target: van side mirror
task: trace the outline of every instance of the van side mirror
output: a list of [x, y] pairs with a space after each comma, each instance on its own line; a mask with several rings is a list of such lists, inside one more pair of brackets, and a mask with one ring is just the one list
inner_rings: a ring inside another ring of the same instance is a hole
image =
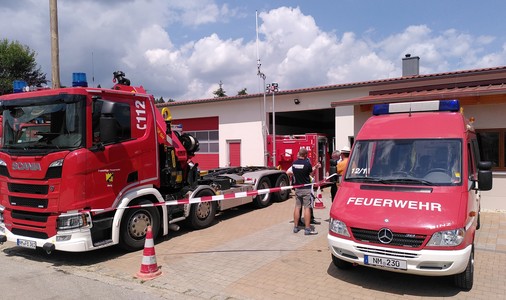
[[493, 182], [492, 175], [492, 162], [488, 161], [482, 161], [478, 163], [478, 189], [483, 191], [487, 191], [492, 189], [492, 180]]

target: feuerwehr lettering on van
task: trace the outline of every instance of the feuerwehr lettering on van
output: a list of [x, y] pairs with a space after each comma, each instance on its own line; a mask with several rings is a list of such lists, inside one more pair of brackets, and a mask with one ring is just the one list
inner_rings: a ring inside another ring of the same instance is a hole
[[424, 202], [413, 200], [388, 199], [378, 198], [351, 197], [350, 197], [349, 197], [347, 201], [347, 205], [366, 206], [383, 207], [387, 207], [418, 210], [436, 211], [441, 212], [441, 204], [436, 202]]

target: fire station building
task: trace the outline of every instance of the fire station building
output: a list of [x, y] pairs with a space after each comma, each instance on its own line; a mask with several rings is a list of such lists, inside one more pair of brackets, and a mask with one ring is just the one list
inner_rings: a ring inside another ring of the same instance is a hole
[[169, 107], [172, 113], [173, 124], [181, 124], [184, 132], [194, 133], [200, 143], [200, 150], [193, 161], [198, 162], [201, 170], [219, 167], [234, 166], [263, 165], [272, 159], [271, 152], [266, 150], [267, 134], [284, 135], [302, 135], [310, 133], [318, 133], [327, 137], [329, 142], [327, 152], [347, 146], [351, 147], [355, 136], [371, 113], [373, 104], [398, 102], [455, 99], [459, 100], [467, 119], [474, 118], [474, 124], [479, 139], [482, 160], [493, 162], [494, 181], [492, 190], [482, 194], [482, 209], [497, 210], [506, 210], [506, 132], [506, 66], [500, 67], [421, 75], [419, 73], [419, 57], [406, 56], [403, 60], [402, 77], [377, 80], [289, 90], [283, 90], [283, 83], [279, 82], [279, 90], [265, 95], [263, 93], [215, 98], [192, 100], [159, 104], [158, 108]]

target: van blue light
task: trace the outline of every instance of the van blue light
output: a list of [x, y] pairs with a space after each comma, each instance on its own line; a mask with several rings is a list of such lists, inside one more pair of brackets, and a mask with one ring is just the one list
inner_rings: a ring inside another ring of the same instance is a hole
[[398, 113], [418, 112], [437, 111], [443, 111], [458, 112], [460, 109], [460, 105], [458, 100], [436, 100], [432, 101], [428, 101], [408, 102], [399, 103], [379, 104], [373, 106], [373, 115], [380, 115]]
[[88, 85], [86, 77], [86, 73], [73, 73], [72, 76], [73, 79], [72, 84], [73, 87], [88, 87]]

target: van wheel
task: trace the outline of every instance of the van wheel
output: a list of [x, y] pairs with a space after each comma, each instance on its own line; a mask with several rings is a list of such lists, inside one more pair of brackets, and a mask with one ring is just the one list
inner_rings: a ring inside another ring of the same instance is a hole
[[[275, 187], [281, 187], [288, 186], [289, 184], [289, 179], [287, 175], [285, 174], [281, 174], [276, 181]], [[290, 190], [288, 189], [284, 189], [286, 190], [281, 190], [281, 191], [275, 194], [276, 200], [279, 201], [284, 201], [288, 199], [290, 194]]]
[[[120, 230], [120, 237], [119, 246], [128, 251], [135, 251], [143, 249], [145, 244], [145, 239], [148, 227], [149, 225], [152, 228], [153, 240], [157, 237], [160, 225], [160, 216], [156, 207], [142, 207], [140, 208], [127, 208], [122, 218]], [[142, 200], [135, 204], [141, 205], [144, 204], [152, 204], [152, 202], [146, 200]]]
[[352, 263], [345, 261], [336, 257], [337, 256], [331, 255], [333, 264], [338, 268], [344, 270], [349, 270], [353, 265]]
[[459, 274], [454, 275], [454, 281], [456, 286], [461, 289], [465, 291], [467, 291], [471, 290], [473, 286], [474, 264], [474, 244], [470, 255], [467, 267], [466, 267], [465, 271]]
[[481, 217], [481, 212], [479, 209], [478, 213], [477, 222], [476, 230], [480, 229], [481, 225], [481, 220], [480, 215]]
[[[271, 203], [271, 193], [266, 193], [268, 194], [257, 195], [254, 199], [254, 203], [257, 208], [263, 208], [269, 206]], [[267, 177], [263, 177], [260, 181], [258, 185], [258, 190], [263, 189], [269, 189], [271, 188], [270, 181]]]
[[[210, 226], [214, 220], [217, 210], [216, 201], [208, 201], [204, 202], [191, 204], [190, 212], [189, 216], [188, 221], [189, 226], [194, 229], [202, 229]], [[214, 194], [211, 190], [203, 190], [197, 194], [196, 197], [213, 196]]]

